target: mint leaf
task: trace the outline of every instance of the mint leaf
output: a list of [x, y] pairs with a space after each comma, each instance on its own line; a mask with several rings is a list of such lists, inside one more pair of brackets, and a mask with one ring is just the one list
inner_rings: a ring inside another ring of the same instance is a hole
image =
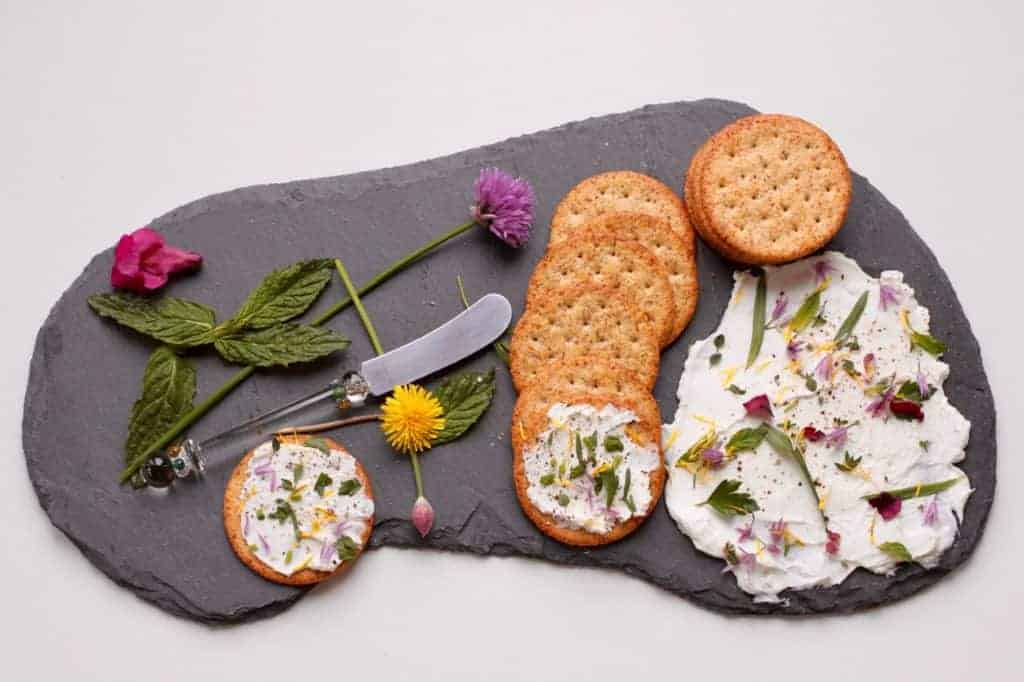
[[433, 440], [434, 445], [448, 443], [462, 436], [469, 428], [475, 424], [490, 405], [495, 391], [495, 370], [485, 372], [468, 372], [444, 379], [434, 393], [442, 407], [445, 425]]
[[330, 281], [332, 274], [332, 262], [329, 258], [300, 262], [278, 269], [267, 275], [258, 287], [252, 292], [228, 325], [231, 330], [255, 330], [268, 328], [291, 319], [303, 313], [310, 307]]
[[878, 548], [893, 559], [898, 563], [912, 562], [913, 558], [910, 552], [902, 543], [896, 542], [886, 542], [881, 544]]
[[169, 345], [180, 347], [192, 347], [210, 343], [214, 340], [215, 314], [212, 309], [201, 304], [174, 297], [165, 297], [154, 300], [135, 295], [120, 293], [90, 295], [88, 302], [91, 308], [100, 316], [112, 319], [122, 325]]
[[709, 505], [719, 513], [728, 516], [749, 514], [760, 510], [759, 504], [746, 492], [738, 492], [742, 482], [736, 480], [726, 479], [721, 481], [708, 498], [697, 506]]
[[337, 542], [335, 546], [337, 550], [340, 561], [350, 561], [354, 559], [358, 556], [360, 549], [359, 544], [348, 536], [342, 535]]
[[361, 482], [357, 479], [353, 478], [344, 481], [339, 485], [338, 494], [342, 496], [350, 496], [359, 490], [362, 486]]
[[326, 488], [332, 484], [333, 480], [328, 474], [321, 472], [318, 477], [314, 485], [314, 491], [322, 498]]
[[604, 450], [609, 453], [614, 452], [621, 452], [624, 448], [622, 441], [618, 436], [610, 434], [605, 436], [603, 443]]
[[165, 346], [161, 346], [151, 354], [144, 373], [142, 395], [134, 404], [131, 413], [125, 447], [126, 460], [130, 462], [142, 455], [149, 445], [159, 440], [170, 427], [183, 415], [192, 409], [196, 388], [196, 371], [190, 362]]
[[285, 366], [315, 360], [346, 348], [350, 341], [332, 330], [293, 323], [286, 323], [265, 329], [235, 334], [218, 339], [214, 345], [224, 359], [233, 363], [262, 367]]

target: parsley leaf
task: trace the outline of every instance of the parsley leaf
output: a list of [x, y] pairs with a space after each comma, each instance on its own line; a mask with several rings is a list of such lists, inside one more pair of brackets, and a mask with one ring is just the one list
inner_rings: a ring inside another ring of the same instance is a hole
[[708, 498], [697, 506], [709, 505], [719, 513], [728, 516], [749, 514], [760, 510], [759, 504], [747, 493], [738, 491], [742, 484], [739, 480], [726, 479], [721, 481]]
[[333, 483], [332, 478], [327, 474], [321, 471], [314, 485], [315, 492], [321, 497], [323, 497], [325, 488]]
[[361, 482], [358, 479], [354, 478], [343, 481], [338, 487], [338, 494], [342, 496], [350, 496], [359, 490], [362, 486]]
[[359, 544], [351, 538], [343, 534], [335, 544], [340, 561], [350, 561], [354, 559], [358, 556], [360, 549]]

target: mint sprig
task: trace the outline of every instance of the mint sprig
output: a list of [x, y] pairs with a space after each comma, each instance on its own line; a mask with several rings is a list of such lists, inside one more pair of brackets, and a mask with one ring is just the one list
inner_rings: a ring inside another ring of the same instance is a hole
[[185, 348], [210, 344], [215, 338], [216, 319], [214, 311], [207, 306], [180, 298], [164, 297], [155, 300], [132, 294], [118, 293], [95, 294], [88, 298], [88, 304], [98, 315], [114, 320], [120, 324], [168, 345]]
[[214, 346], [227, 362], [258, 367], [288, 366], [318, 359], [349, 347], [350, 341], [341, 334], [328, 329], [293, 323], [282, 323], [268, 328], [244, 332], [216, 340]]
[[467, 372], [444, 379], [433, 393], [442, 407], [445, 421], [444, 427], [433, 439], [433, 445], [448, 443], [460, 437], [476, 423], [491, 404], [495, 389], [495, 372], [492, 368], [489, 372]]
[[133, 404], [125, 446], [126, 461], [130, 461], [139, 455], [180, 417], [191, 409], [196, 390], [196, 372], [191, 363], [166, 346], [161, 346], [151, 354], [143, 377], [141, 397]]

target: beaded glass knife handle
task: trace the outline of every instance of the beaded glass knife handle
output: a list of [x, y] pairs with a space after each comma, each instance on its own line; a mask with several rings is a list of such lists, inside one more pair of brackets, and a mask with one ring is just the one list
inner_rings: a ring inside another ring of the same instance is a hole
[[348, 372], [318, 391], [256, 417], [200, 442], [188, 438], [147, 462], [132, 481], [135, 485], [165, 488], [178, 479], [201, 475], [207, 464], [207, 451], [231, 438], [262, 429], [271, 423], [328, 400], [336, 402], [340, 409], [362, 405], [370, 396], [384, 396], [395, 387], [421, 379], [470, 356], [498, 339], [511, 322], [512, 310], [509, 301], [500, 294], [492, 293], [483, 297], [457, 316], [425, 335], [396, 349], [362, 363], [358, 372]]

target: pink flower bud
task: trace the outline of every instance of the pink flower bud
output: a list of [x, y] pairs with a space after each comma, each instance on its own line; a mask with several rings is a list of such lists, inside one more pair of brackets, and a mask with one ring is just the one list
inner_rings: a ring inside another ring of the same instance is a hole
[[426, 537], [429, 533], [432, 527], [434, 520], [434, 511], [432, 506], [426, 498], [419, 496], [414, 504], [411, 513], [411, 521], [422, 537]]

